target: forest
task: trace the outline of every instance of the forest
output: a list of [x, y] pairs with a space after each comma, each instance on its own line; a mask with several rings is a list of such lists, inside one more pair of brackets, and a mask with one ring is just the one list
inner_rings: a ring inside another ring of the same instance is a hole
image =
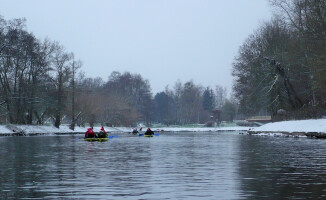
[[322, 0], [270, 0], [269, 2], [274, 12], [274, 14], [271, 20], [261, 25], [255, 32], [250, 35], [240, 48], [233, 65], [233, 77], [235, 78], [233, 89], [239, 103], [239, 112], [246, 113], [250, 115], [265, 113], [269, 113], [274, 121], [280, 120], [291, 119], [319, 118], [326, 115], [326, 23], [326, 1]]
[[82, 61], [76, 58], [73, 53], [67, 51], [63, 45], [56, 41], [52, 41], [48, 38], [41, 40], [36, 38], [33, 34], [26, 29], [26, 19], [17, 19], [7, 20], [0, 16], [0, 123], [5, 124], [54, 124], [58, 129], [61, 124], [69, 124], [71, 129], [80, 126], [99, 124], [110, 126], [136, 126], [138, 122], [148, 125], [155, 123], [167, 125], [182, 125], [196, 123], [206, 123], [210, 121], [213, 109], [223, 111], [220, 120], [233, 121], [237, 111], [237, 103], [228, 99], [226, 89], [218, 85], [213, 89], [209, 87], [204, 87], [191, 81], [183, 83], [176, 81], [175, 85], [171, 88], [167, 86], [165, 90], [154, 95], [151, 89], [150, 83], [139, 74], [115, 71], [107, 75], [108, 79], [86, 77], [82, 70]]
[[57, 128], [62, 124], [70, 124], [71, 130], [76, 126], [100, 124], [111, 126], [136, 126], [139, 122], [148, 125], [155, 123], [168, 125], [204, 124], [212, 121], [212, 112], [217, 111], [221, 113], [219, 121], [231, 121], [236, 118], [250, 116], [265, 115], [271, 115], [273, 121], [292, 119], [319, 118], [326, 115], [326, 2], [322, 0], [268, 0], [274, 12], [272, 19], [261, 24], [245, 41], [240, 47], [239, 51], [234, 60], [232, 74], [234, 79], [233, 90], [229, 96], [225, 88], [217, 85], [213, 88], [198, 84], [191, 80], [183, 83], [177, 79], [173, 86], [167, 85], [164, 91], [153, 94], [150, 82], [139, 74], [115, 71], [106, 75], [108, 79], [86, 77], [82, 67], [83, 63], [72, 52], [68, 52], [63, 45], [48, 38], [44, 39], [39, 39], [26, 28], [26, 19], [15, 19], [7, 20], [0, 16], [0, 123], [25, 124], [54, 124]]

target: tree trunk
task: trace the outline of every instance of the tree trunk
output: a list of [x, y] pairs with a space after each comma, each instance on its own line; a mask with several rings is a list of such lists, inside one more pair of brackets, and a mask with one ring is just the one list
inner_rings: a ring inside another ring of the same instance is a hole
[[60, 126], [61, 118], [60, 120], [60, 115], [58, 112], [55, 117], [55, 124], [54, 124], [56, 128], [59, 128]]
[[73, 130], [75, 129], [75, 120], [76, 122], [75, 117], [75, 63], [73, 59], [72, 70], [72, 111], [71, 116], [72, 120], [70, 125], [70, 129]]

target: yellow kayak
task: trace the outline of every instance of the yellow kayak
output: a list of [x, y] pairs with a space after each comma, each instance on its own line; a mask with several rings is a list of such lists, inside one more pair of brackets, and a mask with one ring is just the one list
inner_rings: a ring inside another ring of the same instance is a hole
[[153, 137], [153, 135], [143, 135], [146, 137]]
[[91, 142], [97, 141], [100, 142], [105, 142], [109, 140], [109, 138], [86, 138], [83, 140]]

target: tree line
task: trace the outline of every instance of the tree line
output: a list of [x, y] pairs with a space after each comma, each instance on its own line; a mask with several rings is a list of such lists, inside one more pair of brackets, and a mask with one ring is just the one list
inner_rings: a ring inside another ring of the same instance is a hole
[[66, 93], [72, 87], [73, 79], [76, 79], [76, 72], [81, 65], [81, 62], [75, 59], [73, 54], [65, 51], [64, 47], [57, 42], [46, 39], [42, 41], [37, 39], [32, 33], [26, 30], [25, 19], [15, 19], [7, 21], [0, 16], [0, 82], [1, 86], [0, 91], [1, 120], [8, 123], [25, 124], [43, 124], [46, 117], [51, 117], [56, 127], [60, 126], [62, 118], [65, 112], [65, 107], [68, 100]]
[[192, 81], [182, 83], [178, 80], [172, 88], [166, 87], [165, 91], [156, 94], [154, 98], [154, 109], [155, 113], [154, 120], [157, 122], [168, 125], [173, 124], [179, 124], [183, 125], [188, 124], [202, 124], [212, 120], [212, 111], [216, 110], [221, 113], [219, 121], [233, 121], [237, 113], [237, 102], [231, 100], [227, 98], [227, 92], [225, 88], [217, 85], [214, 90], [209, 87], [205, 87], [196, 84]]
[[324, 116], [326, 108], [326, 61], [325, 57], [326, 49], [326, 1], [322, 0], [270, 0], [270, 5], [274, 8], [275, 12], [271, 20], [261, 25], [255, 32], [250, 35], [240, 48], [233, 65], [233, 75], [235, 79], [233, 87], [235, 95], [238, 99], [240, 112], [252, 115], [266, 113], [270, 113], [275, 121], [284, 118], [315, 118]]
[[211, 111], [215, 109], [227, 109], [225, 119], [232, 120], [236, 111], [236, 104], [226, 99], [226, 90], [219, 86], [214, 90], [197, 85], [192, 81], [184, 83], [177, 81], [173, 88], [166, 87], [165, 91], [152, 95], [150, 83], [139, 74], [134, 74], [127, 72], [122, 73], [115, 71], [111, 73], [106, 81], [101, 78], [87, 78], [82, 71], [82, 62], [75, 58], [74, 54], [68, 51], [58, 42], [48, 39], [40, 40], [27, 30], [25, 19], [6, 20], [0, 16], [0, 122], [18, 124], [39, 124], [52, 123], [59, 128], [62, 123], [69, 123], [72, 130], [77, 126], [84, 126], [87, 122], [91, 127], [96, 123], [109, 126], [135, 126], [139, 121], [148, 125], [152, 123], [173, 124], [204, 123], [210, 119]]

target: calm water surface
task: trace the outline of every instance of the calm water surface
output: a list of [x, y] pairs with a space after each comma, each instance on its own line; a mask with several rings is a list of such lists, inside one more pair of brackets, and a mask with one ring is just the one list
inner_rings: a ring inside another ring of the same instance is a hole
[[129, 134], [120, 134], [119, 137], [103, 143], [95, 142], [86, 142], [79, 136], [48, 136], [26, 137], [0, 137], [0, 199], [53, 199], [57, 198], [68, 199], [209, 199], [326, 199], [326, 140], [317, 140], [302, 138], [291, 138], [263, 137], [243, 135], [236, 133], [165, 133], [153, 138], [136, 137]]

